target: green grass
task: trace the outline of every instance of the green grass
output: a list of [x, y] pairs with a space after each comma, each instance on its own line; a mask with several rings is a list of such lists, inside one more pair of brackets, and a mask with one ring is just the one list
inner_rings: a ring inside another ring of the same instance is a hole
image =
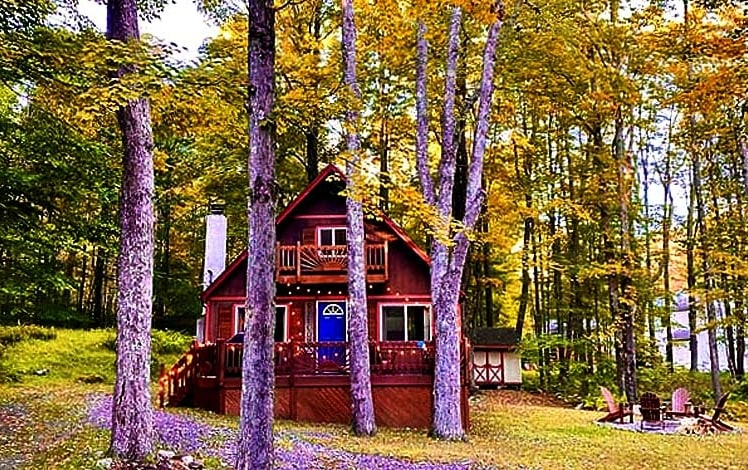
[[[457, 462], [467, 460], [500, 468], [545, 469], [675, 468], [680, 469], [748, 469], [748, 434], [707, 436], [649, 435], [617, 430], [598, 426], [593, 421], [603, 413], [568, 408], [507, 404], [495, 392], [478, 396], [471, 405], [472, 428], [468, 442], [449, 443], [429, 439], [422, 430], [403, 430], [381, 429], [376, 437], [360, 439], [351, 436], [346, 426], [301, 424], [284, 421], [276, 422], [276, 429], [300, 432], [312, 431], [329, 434], [331, 439], [320, 438], [326, 446], [362, 453], [373, 453], [421, 461]], [[2, 362], [19, 373], [20, 382], [0, 385], [0, 414], [12, 412], [20, 417], [0, 423], [0, 468], [14, 468], [13, 462], [25, 461], [25, 468], [47, 468], [67, 470], [95, 468], [96, 461], [103, 457], [108, 447], [108, 432], [94, 429], [84, 423], [87, 396], [93, 392], [112, 392], [114, 352], [103, 344], [110, 338], [111, 331], [81, 331], [57, 330], [55, 340], [25, 340], [6, 349]], [[220, 416], [199, 410], [179, 409], [173, 411], [186, 414], [213, 425], [237, 426], [237, 417]], [[100, 384], [85, 384], [79, 378], [100, 375], [106, 380]], [[44, 368], [50, 370], [47, 376], [36, 376], [32, 372]], [[208, 468], [218, 468], [218, 462], [208, 460]]]
[[[113, 384], [115, 376], [114, 370], [115, 356], [115, 333], [111, 330], [73, 330], [61, 329], [55, 330], [56, 336], [50, 339], [39, 339], [32, 337], [19, 342], [5, 349], [5, 353], [0, 359], [0, 369], [4, 370], [9, 380], [32, 386], [64, 385], [79, 382]], [[185, 352], [191, 339], [178, 333], [153, 331], [153, 358], [151, 366], [153, 378], [157, 375], [159, 364], [171, 365]]]

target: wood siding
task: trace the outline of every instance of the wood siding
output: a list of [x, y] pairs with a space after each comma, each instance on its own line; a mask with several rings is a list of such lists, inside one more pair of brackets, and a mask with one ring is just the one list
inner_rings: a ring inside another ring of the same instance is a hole
[[[301, 422], [315, 422], [349, 424], [351, 420], [350, 395], [348, 377], [296, 377], [292, 383], [287, 378], [276, 378], [274, 412], [276, 419], [288, 419]], [[377, 425], [387, 427], [428, 429], [431, 424], [432, 402], [431, 378], [416, 376], [401, 376], [399, 377], [372, 377], [372, 389]], [[216, 393], [215, 387], [205, 383], [195, 390], [196, 400], [210, 402], [210, 398], [203, 395], [220, 396], [220, 403], [211, 402], [216, 408], [207, 408], [225, 414], [238, 415], [241, 390], [241, 379], [226, 379], [220, 393]], [[462, 387], [461, 397], [464, 427], [469, 428], [468, 398], [467, 387]]]
[[[430, 303], [430, 283], [428, 265], [416, 254], [383, 223], [374, 221], [366, 221], [367, 236], [379, 241], [388, 237], [388, 279], [382, 283], [368, 283], [369, 307], [369, 331], [371, 339], [379, 339], [379, 304], [384, 303], [394, 304], [419, 302]], [[316, 301], [347, 298], [346, 276], [340, 276], [340, 281], [332, 284], [295, 284], [289, 283], [276, 285], [276, 304], [290, 306], [288, 339], [314, 341], [309, 336], [309, 327], [314, 331], [315, 325], [308, 325], [307, 321], [313, 319], [315, 315], [307, 315], [303, 304], [310, 303], [315, 306]], [[247, 261], [236, 264], [206, 300], [209, 314], [205, 340], [211, 342], [229, 338], [234, 332], [234, 305], [245, 303]], [[305, 232], [316, 234], [316, 226], [338, 226], [345, 223], [344, 215], [329, 217], [324, 214], [312, 215], [306, 213], [292, 216], [277, 229], [280, 243], [290, 244], [302, 241]], [[329, 201], [323, 204], [310, 204], [309, 210], [326, 211], [336, 207], [344, 210], [342, 203], [337, 206]]]

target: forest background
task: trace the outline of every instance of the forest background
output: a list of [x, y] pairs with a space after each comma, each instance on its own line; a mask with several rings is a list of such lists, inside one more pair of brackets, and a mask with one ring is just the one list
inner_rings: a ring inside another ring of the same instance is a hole
[[[746, 13], [740, 3], [549, 1], [522, 2], [503, 31], [497, 61], [497, 79], [484, 174], [486, 200], [464, 277], [466, 327], [510, 325], [522, 336], [525, 360], [538, 365], [540, 386], [586, 395], [592, 383], [622, 382], [627, 354], [641, 370], [672, 366], [671, 347], [663, 359], [656, 348], [655, 331], [661, 328], [671, 340], [673, 328], [705, 328], [728, 349], [726, 369], [739, 382], [744, 374], [746, 303], [746, 227], [748, 188]], [[112, 46], [78, 8], [77, 1], [35, 0], [0, 4], [0, 322], [80, 327], [105, 327], [114, 325], [121, 143], [112, 111], [129, 99], [145, 95], [151, 99], [155, 145], [157, 230], [154, 290], [154, 327], [191, 331], [202, 309], [199, 300], [205, 216], [209, 202], [224, 201], [229, 217], [229, 258], [246, 247], [247, 168], [246, 63], [246, 20], [240, 8], [207, 9], [220, 34], [204, 43], [194, 63], [176, 61], [175, 46], [152, 39], [147, 45]], [[415, 167], [415, 34], [410, 1], [357, 2], [359, 81], [363, 94], [361, 141], [369, 183], [369, 210], [384, 209], [424, 247], [430, 235], [424, 220]], [[342, 83], [339, 4], [325, 0], [309, 0], [280, 7], [277, 18], [277, 188], [280, 209], [328, 162], [344, 163], [343, 118], [350, 99]], [[458, 73], [459, 110], [455, 218], [461, 218], [480, 64], [480, 29], [487, 8], [476, 5], [465, 28]], [[434, 64], [445, 63], [447, 7], [433, 1], [427, 17]], [[671, 325], [672, 296], [682, 290], [689, 296], [689, 325]], [[444, 69], [430, 68], [430, 95], [439, 98]], [[138, 72], [124, 79], [109, 79], [111, 70], [123, 62]], [[159, 8], [144, 8], [154, 18]]]

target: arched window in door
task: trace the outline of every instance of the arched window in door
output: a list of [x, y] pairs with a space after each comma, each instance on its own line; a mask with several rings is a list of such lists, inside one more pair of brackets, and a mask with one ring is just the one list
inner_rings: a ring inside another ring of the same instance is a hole
[[344, 316], [345, 312], [339, 304], [331, 303], [326, 306], [322, 311], [322, 315], [327, 316]]

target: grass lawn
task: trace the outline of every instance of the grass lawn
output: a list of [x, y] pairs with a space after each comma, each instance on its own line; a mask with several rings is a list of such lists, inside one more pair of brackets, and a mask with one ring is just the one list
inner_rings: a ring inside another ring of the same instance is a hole
[[[309, 468], [302, 462], [319, 454], [345, 452], [349, 460], [321, 459], [305, 461], [315, 468], [356, 468], [349, 457], [375, 454], [391, 459], [388, 468], [399, 468], [391, 462], [426, 462], [462, 464], [453, 468], [462, 468], [470, 461], [473, 468], [552, 469], [623, 468], [748, 469], [748, 434], [701, 436], [642, 434], [601, 427], [593, 423], [602, 413], [563, 408], [524, 392], [501, 391], [480, 394], [471, 400], [472, 428], [468, 442], [449, 443], [430, 440], [423, 431], [381, 429], [377, 436], [367, 439], [352, 438], [345, 426], [301, 424], [281, 421], [276, 424], [279, 454], [291, 454], [312, 450], [314, 455], [298, 457], [301, 464], [283, 468]], [[108, 448], [108, 431], [91, 425], [86, 418], [92, 402], [111, 392], [113, 354], [105, 348], [97, 348], [107, 332], [75, 332], [59, 330], [56, 339], [48, 341], [25, 341], [7, 349], [0, 365], [15, 370], [20, 382], [0, 386], [0, 469], [23, 468], [93, 469]], [[199, 423], [202, 429], [217, 429], [205, 442], [200, 454], [204, 457], [207, 449], [221, 447], [233, 437], [238, 419], [190, 409], [167, 410], [178, 418]], [[104, 377], [104, 383], [90, 385], [78, 379], [91, 376]], [[219, 458], [209, 457], [203, 460], [209, 468], [223, 468]], [[35, 376], [34, 370], [49, 369], [46, 376]], [[315, 447], [306, 448], [296, 445], [300, 440]], [[77, 349], [79, 353], [61, 354], [69, 348]]]

